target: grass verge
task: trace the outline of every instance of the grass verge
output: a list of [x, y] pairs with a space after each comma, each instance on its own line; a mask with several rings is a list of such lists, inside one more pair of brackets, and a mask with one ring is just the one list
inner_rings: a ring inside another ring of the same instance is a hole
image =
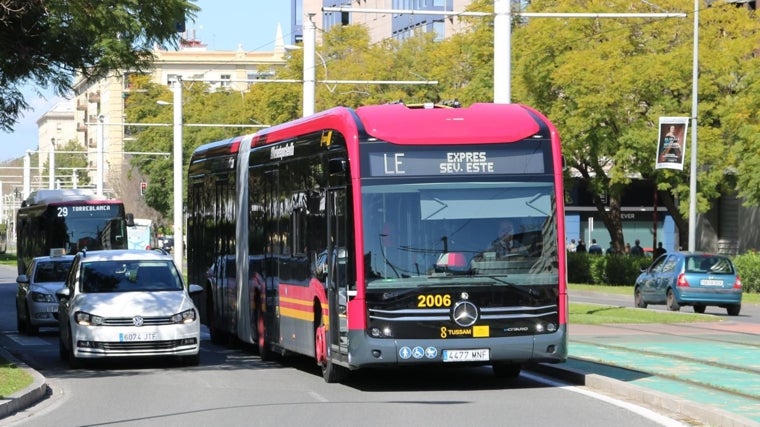
[[0, 358], [0, 399], [4, 399], [16, 392], [32, 384], [33, 378], [29, 373], [13, 364], [1, 357]]
[[669, 312], [632, 308], [608, 306], [607, 305], [576, 303], [571, 303], [569, 309], [569, 324], [592, 324], [640, 323], [683, 323], [706, 322], [716, 322], [721, 320], [721, 318], [710, 315], [691, 313]]

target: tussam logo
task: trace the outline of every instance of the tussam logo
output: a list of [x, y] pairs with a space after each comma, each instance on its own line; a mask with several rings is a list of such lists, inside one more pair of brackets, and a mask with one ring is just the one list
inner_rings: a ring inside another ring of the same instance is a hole
[[270, 159], [281, 159], [285, 157], [289, 157], [294, 155], [294, 143], [290, 143], [281, 147], [275, 147], [271, 149], [270, 154]]

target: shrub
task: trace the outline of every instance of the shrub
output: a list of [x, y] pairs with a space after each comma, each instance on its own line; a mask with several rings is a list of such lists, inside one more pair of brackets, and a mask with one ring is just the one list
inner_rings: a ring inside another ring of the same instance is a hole
[[587, 253], [568, 253], [568, 279], [570, 283], [581, 283], [620, 286], [632, 286], [642, 269], [650, 265], [652, 258], [614, 255], [591, 255]]
[[760, 253], [752, 250], [734, 257], [733, 261], [741, 278], [743, 285], [743, 289], [745, 293], [760, 293]]

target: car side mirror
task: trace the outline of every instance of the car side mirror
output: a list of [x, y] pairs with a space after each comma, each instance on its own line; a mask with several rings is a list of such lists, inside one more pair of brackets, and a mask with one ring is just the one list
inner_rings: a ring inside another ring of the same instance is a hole
[[68, 287], [64, 287], [59, 289], [56, 291], [56, 297], [57, 295], [59, 301], [63, 300], [64, 299], [68, 299], [71, 295], [70, 290]]

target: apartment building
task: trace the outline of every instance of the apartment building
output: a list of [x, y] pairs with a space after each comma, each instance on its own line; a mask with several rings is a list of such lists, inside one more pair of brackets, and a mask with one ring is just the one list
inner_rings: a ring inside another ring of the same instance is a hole
[[[117, 196], [109, 190], [115, 187], [110, 181], [120, 176], [125, 163], [124, 142], [128, 137], [125, 133], [124, 120], [124, 95], [129, 92], [129, 72], [122, 71], [96, 81], [80, 78], [74, 81], [74, 97], [70, 103], [65, 117], [55, 108], [44, 114], [38, 122], [39, 131], [40, 167], [46, 162], [50, 149], [74, 139], [87, 149], [89, 174], [94, 183], [100, 154], [98, 142], [103, 141], [103, 190]], [[276, 68], [285, 63], [286, 52], [281, 29], [277, 30], [274, 51], [246, 51], [242, 47], [229, 51], [218, 51], [208, 50], [206, 45], [192, 36], [185, 38], [179, 49], [175, 51], [156, 49], [153, 67], [149, 72], [153, 82], [168, 85], [178, 77], [184, 80], [201, 80], [210, 84], [212, 88], [226, 88], [242, 92], [250, 85], [247, 81], [273, 78]], [[47, 188], [47, 183], [38, 183], [32, 187], [40, 186]], [[57, 174], [66, 174], [65, 170]]]
[[[369, 30], [371, 40], [375, 42], [389, 38], [404, 39], [409, 37], [416, 31], [435, 32], [438, 39], [443, 39], [465, 29], [460, 19], [444, 15], [430, 14], [426, 12], [462, 12], [473, 0], [292, 0], [291, 42], [296, 43], [301, 42], [303, 20], [307, 14], [313, 14], [312, 19], [317, 29], [317, 41], [319, 42], [321, 32], [340, 25], [357, 24], [365, 25]], [[352, 12], [322, 12], [324, 7], [350, 7]], [[392, 14], [389, 10], [414, 10], [416, 13], [400, 14]]]

